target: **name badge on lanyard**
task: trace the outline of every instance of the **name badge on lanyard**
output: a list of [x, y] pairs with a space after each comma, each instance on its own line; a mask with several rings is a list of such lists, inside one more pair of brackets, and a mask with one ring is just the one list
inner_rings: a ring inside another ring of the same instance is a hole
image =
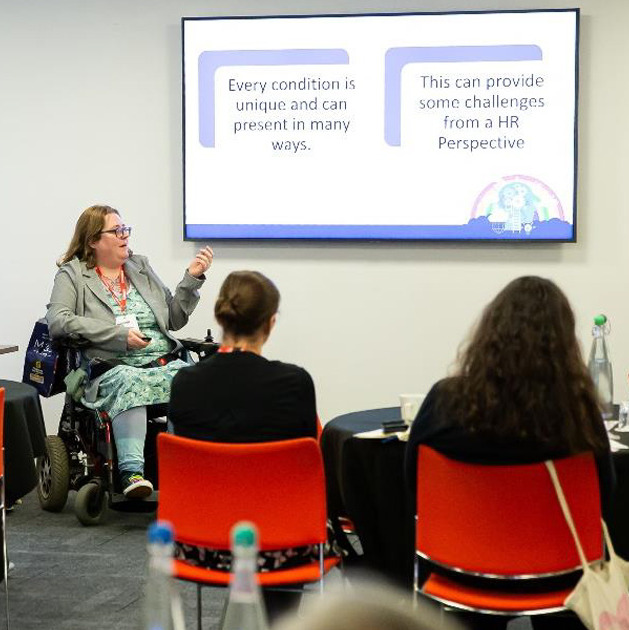
[[140, 329], [135, 314], [126, 314], [122, 315], [116, 317], [116, 325], [123, 326], [127, 328]]

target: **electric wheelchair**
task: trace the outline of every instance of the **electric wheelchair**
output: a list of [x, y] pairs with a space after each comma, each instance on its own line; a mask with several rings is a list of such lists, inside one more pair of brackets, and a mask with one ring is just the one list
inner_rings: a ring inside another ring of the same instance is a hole
[[[65, 507], [70, 489], [77, 492], [74, 503], [74, 511], [79, 521], [85, 525], [95, 525], [101, 522], [108, 508], [128, 512], [143, 512], [154, 511], [157, 506], [154, 493], [149, 499], [140, 501], [128, 500], [122, 493], [120, 478], [118, 474], [116, 450], [110, 420], [107, 415], [85, 407], [66, 392], [57, 435], [49, 435], [46, 439], [46, 454], [37, 460], [38, 481], [37, 492], [42, 509], [56, 513]], [[167, 404], [159, 404], [147, 407], [148, 425], [144, 452], [145, 462], [145, 476], [157, 490], [156, 436], [166, 429]], [[213, 354], [219, 347], [208, 330], [205, 339], [180, 339], [183, 349], [183, 358], [192, 364], [192, 352], [199, 361]], [[60, 346], [63, 350], [64, 371], [69, 372], [79, 366], [81, 349], [86, 343], [74, 341], [70, 344]]]

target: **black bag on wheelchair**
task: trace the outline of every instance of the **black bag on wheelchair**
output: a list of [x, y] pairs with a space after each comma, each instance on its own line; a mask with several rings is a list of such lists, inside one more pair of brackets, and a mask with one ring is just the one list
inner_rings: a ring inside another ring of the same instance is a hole
[[49, 397], [66, 390], [64, 378], [72, 369], [70, 353], [65, 347], [60, 347], [52, 341], [46, 320], [43, 318], [36, 321], [26, 352], [22, 382], [34, 386], [42, 396]]

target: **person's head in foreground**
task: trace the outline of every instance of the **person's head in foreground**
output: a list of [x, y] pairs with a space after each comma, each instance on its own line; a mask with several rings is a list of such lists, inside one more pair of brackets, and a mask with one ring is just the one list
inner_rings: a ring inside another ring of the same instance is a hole
[[375, 582], [365, 582], [356, 585], [325, 592], [322, 598], [312, 597], [302, 608], [299, 615], [283, 617], [273, 626], [273, 630], [433, 630], [437, 628], [444, 630], [461, 630], [462, 626], [452, 617], [442, 619], [437, 607], [420, 598], [415, 608], [408, 593], [384, 584]]
[[575, 317], [566, 296], [553, 281], [535, 276], [524, 276], [512, 281], [486, 306], [478, 323], [467, 344], [460, 353], [456, 378], [448, 381], [443, 399], [444, 411], [455, 413], [470, 430], [498, 436], [515, 436], [553, 444], [562, 443], [571, 453], [586, 450], [598, 451], [605, 447], [597, 425], [601, 417], [593, 384], [583, 360], [575, 331]]
[[268, 338], [275, 323], [280, 299], [279, 291], [273, 282], [261, 273], [254, 271], [237, 271], [229, 274], [222, 285], [215, 306], [215, 317], [223, 331], [223, 344], [259, 353], [263, 345]]

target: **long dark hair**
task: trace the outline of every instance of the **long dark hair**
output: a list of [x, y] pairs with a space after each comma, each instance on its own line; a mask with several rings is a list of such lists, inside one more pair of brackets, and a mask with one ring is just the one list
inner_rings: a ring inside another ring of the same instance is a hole
[[582, 358], [575, 332], [575, 317], [566, 296], [552, 281], [534, 276], [526, 276], [512, 281], [485, 307], [481, 318], [466, 347], [460, 352], [457, 378], [444, 381], [441, 412], [458, 420], [470, 430], [496, 436], [529, 438], [554, 445], [563, 445], [571, 453], [587, 450], [600, 451], [605, 444], [601, 429], [601, 413], [593, 384]]

